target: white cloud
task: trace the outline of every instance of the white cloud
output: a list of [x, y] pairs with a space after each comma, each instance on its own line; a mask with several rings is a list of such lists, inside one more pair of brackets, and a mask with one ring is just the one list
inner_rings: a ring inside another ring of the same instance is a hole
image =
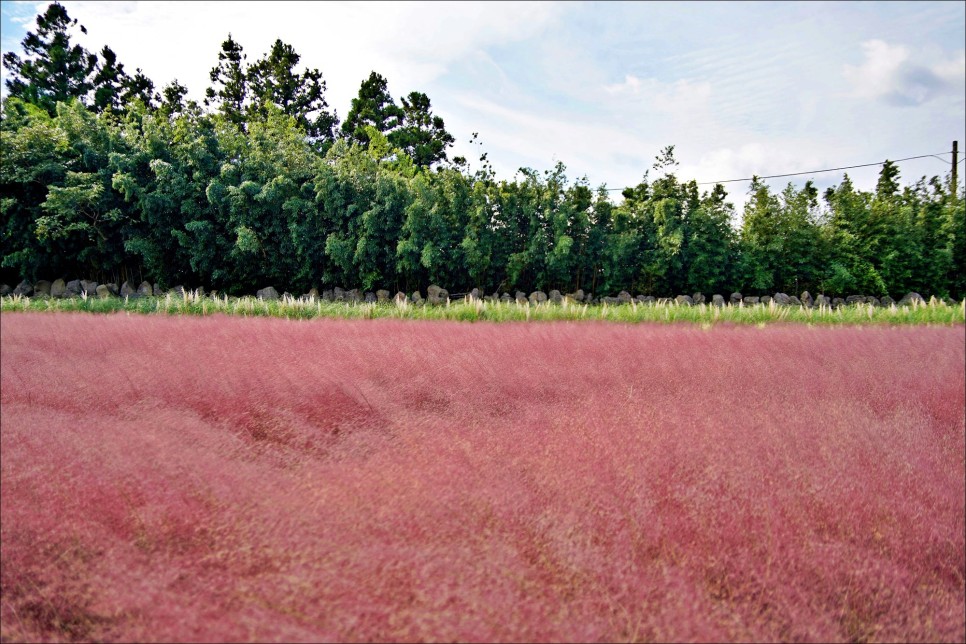
[[919, 105], [944, 95], [961, 94], [966, 77], [966, 51], [960, 51], [952, 59], [926, 60], [921, 53], [915, 56], [909, 48], [901, 45], [893, 45], [881, 40], [870, 40], [862, 43], [865, 60], [860, 66], [844, 65], [843, 76], [852, 86], [852, 93], [854, 97], [884, 101], [890, 105], [905, 106]]

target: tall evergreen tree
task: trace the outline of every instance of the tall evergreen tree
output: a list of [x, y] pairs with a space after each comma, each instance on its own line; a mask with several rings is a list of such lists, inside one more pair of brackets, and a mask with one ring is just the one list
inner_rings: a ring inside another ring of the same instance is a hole
[[402, 99], [403, 118], [401, 126], [390, 134], [390, 141], [409, 155], [417, 166], [427, 168], [447, 159], [446, 150], [454, 142], [454, 138], [446, 131], [443, 119], [432, 114], [430, 99], [425, 93], [412, 92]]
[[254, 108], [264, 119], [266, 112], [266, 102], [275, 105], [285, 114], [293, 117], [311, 140], [325, 146], [334, 140], [334, 130], [338, 123], [336, 115], [328, 111], [328, 105], [324, 97], [326, 84], [319, 69], [306, 69], [300, 74], [295, 70], [301, 58], [290, 45], [276, 39], [269, 53], [248, 68], [248, 81]]
[[222, 45], [218, 57], [218, 64], [209, 72], [212, 85], [206, 91], [205, 105], [214, 107], [232, 123], [244, 131], [246, 119], [245, 111], [248, 104], [248, 77], [246, 59], [242, 46], [229, 35]]
[[365, 128], [370, 125], [381, 133], [388, 135], [402, 125], [405, 115], [403, 109], [397, 106], [388, 91], [386, 79], [374, 71], [361, 84], [357, 98], [352, 99], [350, 110], [342, 127], [343, 136], [364, 146], [369, 144], [369, 136]]
[[116, 54], [108, 46], [104, 46], [100, 54], [101, 59], [92, 80], [93, 90], [93, 107], [97, 112], [108, 111], [117, 114], [121, 113], [133, 100], [139, 100], [150, 108], [156, 97], [153, 82], [138, 69], [133, 77], [128, 75], [124, 70], [124, 65], [118, 62]]
[[71, 20], [65, 8], [56, 2], [48, 6], [44, 14], [38, 15], [36, 33], [30, 31], [21, 43], [27, 58], [23, 59], [11, 51], [3, 55], [3, 65], [13, 76], [5, 82], [10, 95], [41, 107], [54, 117], [56, 104], [74, 99], [86, 102], [88, 94], [94, 88], [93, 77], [97, 63], [97, 57], [78, 44], [71, 44], [70, 30], [77, 26], [83, 34], [87, 30], [75, 20]]

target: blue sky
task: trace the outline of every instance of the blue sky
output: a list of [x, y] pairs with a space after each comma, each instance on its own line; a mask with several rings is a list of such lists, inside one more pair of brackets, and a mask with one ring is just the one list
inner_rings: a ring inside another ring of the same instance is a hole
[[[545, 171], [562, 160], [571, 179], [586, 175], [591, 184], [616, 188], [636, 184], [664, 146], [675, 144], [680, 178], [711, 181], [854, 165], [949, 151], [954, 139], [966, 148], [966, 2], [766, 2], [366, 3], [330, 2], [62, 2], [89, 32], [78, 40], [93, 52], [108, 43], [130, 71], [139, 66], [160, 87], [176, 78], [200, 99], [222, 42], [230, 31], [252, 60], [265, 54], [276, 37], [293, 45], [305, 65], [321, 70], [328, 85], [327, 100], [343, 118], [362, 80], [374, 69], [386, 77], [396, 99], [414, 90], [425, 92], [457, 141], [451, 152], [474, 160], [485, 150], [501, 178], [511, 178], [522, 165]], [[2, 50], [20, 51], [19, 42], [48, 3], [2, 1]], [[904, 181], [948, 172], [949, 164], [930, 158], [899, 164]], [[872, 188], [877, 168], [849, 171], [858, 186]], [[820, 188], [841, 182], [842, 172], [813, 175]], [[737, 203], [743, 202], [748, 184], [731, 183], [726, 186]], [[776, 190], [809, 177], [770, 181]], [[472, 132], [478, 132], [482, 147], [469, 145]]]

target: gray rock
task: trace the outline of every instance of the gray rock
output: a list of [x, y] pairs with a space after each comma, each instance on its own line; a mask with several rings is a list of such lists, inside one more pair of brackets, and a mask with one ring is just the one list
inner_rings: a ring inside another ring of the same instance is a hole
[[646, 304], [654, 304], [656, 300], [655, 296], [647, 295], [647, 296], [643, 296], [641, 300], [640, 299], [641, 303]]
[[802, 304], [798, 297], [794, 296], [789, 296], [789, 303], [790, 305], [801, 306]]
[[706, 303], [706, 299], [703, 293], [695, 293], [692, 297], [692, 301], [694, 305]]
[[760, 301], [760, 297], [756, 296], [745, 296], [742, 301], [747, 305], [757, 305]]
[[554, 289], [550, 291], [549, 296], [550, 301], [556, 304], [561, 304], [563, 301], [563, 296], [559, 290]]
[[[111, 294], [115, 296], [119, 296], [120, 292], [120, 287], [115, 283], [107, 283], [106, 285]], [[200, 295], [204, 296], [204, 289], [199, 287], [198, 291]]]
[[177, 285], [167, 290], [167, 293], [174, 297], [183, 298], [188, 292], [183, 285]]
[[923, 297], [919, 294], [915, 292], [909, 292], [898, 301], [897, 306], [906, 306], [914, 304], [912, 303], [923, 304], [927, 304]]
[[276, 289], [272, 286], [265, 287], [267, 288], [259, 289], [256, 293], [256, 298], [260, 300], [267, 301], [279, 300], [279, 295]]
[[304, 297], [306, 300], [314, 302], [320, 299], [320, 295], [318, 289], [313, 286]]
[[778, 305], [786, 306], [791, 303], [791, 297], [784, 293], [776, 293], [773, 298], [774, 302]]
[[864, 299], [866, 304], [870, 304], [876, 307], [877, 307], [881, 306], [880, 301], [879, 299], [874, 296], [868, 296]]
[[478, 300], [482, 300], [482, 291], [478, 288], [473, 288], [469, 294], [467, 299], [471, 301]]
[[735, 292], [730, 295], [730, 300], [731, 304], [737, 304], [743, 301], [743, 295], [739, 292]]
[[851, 295], [846, 297], [845, 302], [849, 305], [865, 303], [865, 296], [861, 295]]
[[376, 297], [378, 302], [385, 302], [389, 301], [390, 296], [390, 292], [384, 289], [380, 289], [376, 291]]
[[542, 291], [537, 290], [531, 293], [528, 299], [532, 306], [533, 305], [544, 303], [548, 300], [547, 294]]
[[7, 296], [11, 294], [13, 290], [9, 285], [5, 284], [0, 284], [0, 296]]
[[371, 292], [364, 292], [364, 301], [367, 303], [377, 303], [378, 299], [375, 293]]
[[138, 288], [138, 293], [143, 296], [148, 297], [152, 297], [154, 293], [152, 285], [148, 281], [143, 281]]
[[831, 307], [832, 303], [831, 299], [827, 296], [820, 294], [815, 296], [815, 302], [814, 306], [819, 307]]
[[102, 299], [106, 299], [112, 297], [110, 290], [107, 285], [102, 284], [95, 287], [95, 293], [98, 298]]
[[80, 280], [71, 280], [66, 283], [66, 287], [69, 298], [70, 297], [80, 296], [82, 288]]
[[[127, 298], [131, 297], [135, 297], [139, 295], [137, 290], [128, 281], [124, 281], [120, 288], [120, 296]], [[70, 283], [68, 283], [68, 290], [70, 290]]]
[[843, 298], [837, 297], [832, 299], [831, 303], [832, 307], [837, 308], [844, 306], [846, 302]]
[[[85, 293], [89, 296], [93, 297], [96, 293], [96, 289], [98, 285], [97, 281], [85, 280], [81, 280], [81, 292]], [[161, 293], [156, 288], [155, 293]]]
[[363, 296], [359, 289], [352, 289], [347, 291], [345, 295], [347, 301], [354, 303], [359, 303], [363, 301]]
[[13, 291], [13, 295], [27, 296], [31, 296], [33, 293], [33, 286], [28, 280], [23, 280], [15, 287]]
[[812, 307], [815, 301], [807, 290], [802, 292], [800, 298], [801, 304], [808, 307]]
[[633, 298], [629, 292], [623, 290], [619, 292], [617, 298], [620, 304], [630, 304]]
[[718, 294], [714, 294], [712, 297], [712, 305], [718, 307], [722, 307], [725, 305], [725, 301], [722, 295]]
[[[153, 286], [153, 294], [156, 296], [160, 296], [163, 292], [159, 284], [155, 283], [151, 286]], [[94, 288], [96, 289], [96, 283]]]
[[618, 305], [621, 303], [620, 299], [616, 297], [605, 296], [602, 298], [602, 302], [607, 305], [614, 306]]
[[885, 307], [889, 307], [895, 304], [895, 302], [892, 298], [887, 295], [880, 299], [881, 306]]
[[396, 293], [393, 299], [394, 303], [398, 306], [400, 306], [408, 302], [408, 297], [404, 292], [400, 291]]
[[500, 301], [504, 303], [508, 303], [513, 301], [513, 299], [510, 295], [509, 293], [503, 293], [500, 297]]
[[774, 299], [770, 296], [766, 295], [760, 297], [760, 303], [766, 305], [770, 304], [773, 300]]
[[337, 302], [343, 302], [347, 299], [346, 295], [346, 291], [340, 287], [335, 287], [333, 291], [333, 300]]
[[571, 296], [575, 301], [579, 302], [583, 302], [586, 296], [585, 292], [581, 289], [577, 289]]
[[415, 290], [411, 295], [411, 301], [414, 303], [421, 303], [423, 300], [419, 290]]
[[431, 284], [427, 289], [427, 302], [434, 305], [439, 305], [446, 304], [450, 295], [447, 290], [435, 284]]
[[44, 295], [49, 296], [51, 292], [51, 282], [44, 280], [38, 280], [34, 285], [34, 296], [39, 296]]
[[334, 291], [333, 289], [323, 289], [321, 297], [323, 301], [329, 302], [333, 302], [335, 300]]
[[693, 300], [690, 296], [686, 295], [679, 295], [674, 300], [677, 305], [692, 306], [694, 304]]

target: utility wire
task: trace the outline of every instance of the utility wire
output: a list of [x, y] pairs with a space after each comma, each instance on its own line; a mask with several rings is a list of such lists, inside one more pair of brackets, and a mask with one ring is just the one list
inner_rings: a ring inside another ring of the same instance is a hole
[[[759, 180], [814, 174], [866, 167], [881, 166], [885, 161], [880, 162], [848, 166], [843, 167], [809, 171], [774, 175], [764, 176], [758, 176]], [[911, 160], [931, 157], [939, 159], [948, 165], [953, 164], [937, 154], [927, 154], [888, 161], [895, 163]], [[703, 182], [698, 183], [697, 185], [711, 185], [735, 182], [752, 181], [753, 177], [741, 179], [733, 179]], [[611, 188], [607, 191], [623, 190], [626, 188]], [[962, 162], [966, 157], [960, 159], [957, 164]], [[951, 151], [944, 153], [951, 154]]]

